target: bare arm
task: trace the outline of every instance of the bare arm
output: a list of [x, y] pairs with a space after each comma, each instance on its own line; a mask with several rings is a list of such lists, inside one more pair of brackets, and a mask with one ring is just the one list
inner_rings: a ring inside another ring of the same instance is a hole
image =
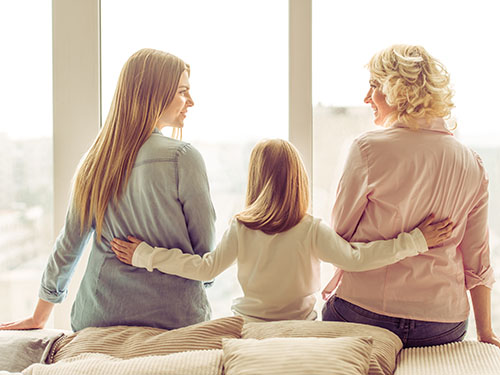
[[44, 328], [47, 321], [53, 309], [54, 304], [41, 299], [39, 299], [36, 307], [34, 312], [32, 316], [18, 321], [0, 324], [0, 330], [21, 330], [36, 329], [40, 329]]
[[492, 344], [500, 347], [500, 338], [492, 331], [491, 316], [491, 289], [483, 285], [478, 285], [470, 290], [470, 293], [474, 311], [478, 341]]

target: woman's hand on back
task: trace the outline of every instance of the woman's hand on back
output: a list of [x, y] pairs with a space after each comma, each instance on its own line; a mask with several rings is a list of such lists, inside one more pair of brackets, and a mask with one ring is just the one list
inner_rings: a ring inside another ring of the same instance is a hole
[[452, 232], [454, 228], [452, 221], [450, 219], [446, 219], [433, 224], [434, 214], [430, 214], [419, 226], [418, 224], [418, 228], [422, 233], [426, 240], [429, 249], [430, 248], [439, 245], [450, 237]]
[[126, 241], [115, 238], [111, 241], [111, 247], [113, 251], [116, 255], [119, 260], [127, 264], [132, 265], [132, 261], [133, 255], [137, 247], [142, 241], [132, 236], [128, 236], [128, 241]]

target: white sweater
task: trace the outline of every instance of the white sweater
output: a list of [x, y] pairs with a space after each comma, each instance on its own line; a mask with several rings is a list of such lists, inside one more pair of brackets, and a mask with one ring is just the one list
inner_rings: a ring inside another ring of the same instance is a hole
[[396, 239], [366, 243], [348, 243], [320, 219], [307, 215], [298, 224], [285, 232], [269, 235], [257, 230], [252, 230], [233, 219], [215, 250], [202, 256], [187, 254], [178, 249], [153, 248], [143, 241], [135, 250], [132, 261], [134, 266], [145, 268], [150, 271], [157, 269], [162, 272], [200, 281], [211, 280], [237, 261], [238, 267], [238, 278], [245, 296], [234, 299], [232, 309], [237, 314], [267, 320], [306, 319], [310, 316], [316, 301], [314, 294], [320, 287], [320, 261], [328, 262], [347, 271], [366, 271], [397, 262], [402, 259], [427, 251], [427, 243], [421, 231], [416, 229], [409, 233], [402, 233]]

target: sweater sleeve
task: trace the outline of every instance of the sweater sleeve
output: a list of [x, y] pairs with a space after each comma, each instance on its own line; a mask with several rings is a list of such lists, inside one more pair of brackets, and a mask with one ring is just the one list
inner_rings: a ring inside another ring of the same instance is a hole
[[314, 249], [318, 258], [326, 262], [331, 263], [345, 271], [352, 272], [366, 271], [378, 268], [395, 263], [407, 257], [414, 256], [419, 254], [428, 250], [426, 241], [421, 231], [417, 228], [409, 233], [400, 233], [397, 238], [389, 240], [381, 240], [364, 243], [350, 243], [345, 240], [323, 222], [319, 222], [317, 227], [316, 238], [314, 245]]
[[206, 253], [202, 256], [195, 254], [187, 254], [176, 248], [169, 249], [158, 247], [152, 247], [145, 242], [141, 242], [134, 252], [132, 260], [132, 266], [145, 268], [151, 272], [156, 269], [164, 273], [175, 275], [186, 278], [195, 280], [204, 281], [211, 280], [228, 268], [236, 261], [238, 252], [237, 228], [236, 219], [232, 223], [228, 228], [214, 251]]

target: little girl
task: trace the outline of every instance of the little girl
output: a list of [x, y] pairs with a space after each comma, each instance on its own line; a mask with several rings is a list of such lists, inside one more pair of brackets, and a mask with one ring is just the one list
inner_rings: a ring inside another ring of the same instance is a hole
[[253, 149], [250, 160], [246, 204], [246, 208], [235, 216], [215, 250], [202, 256], [183, 253], [181, 249], [154, 248], [129, 235], [129, 242], [117, 239], [111, 242], [113, 251], [122, 262], [151, 271], [156, 269], [162, 272], [200, 281], [211, 280], [237, 261], [238, 267], [238, 276], [244, 295], [233, 302], [232, 310], [235, 314], [264, 320], [315, 319], [315, 293], [320, 287], [320, 260], [327, 262], [347, 271], [365, 271], [389, 265], [409, 256], [415, 256], [442, 242], [450, 236], [453, 225], [448, 219], [432, 225], [432, 215], [410, 233], [402, 233], [396, 239], [366, 243], [349, 243], [319, 219], [307, 214], [309, 203], [309, 184], [306, 172], [298, 152], [292, 144], [282, 139], [261, 141]]

